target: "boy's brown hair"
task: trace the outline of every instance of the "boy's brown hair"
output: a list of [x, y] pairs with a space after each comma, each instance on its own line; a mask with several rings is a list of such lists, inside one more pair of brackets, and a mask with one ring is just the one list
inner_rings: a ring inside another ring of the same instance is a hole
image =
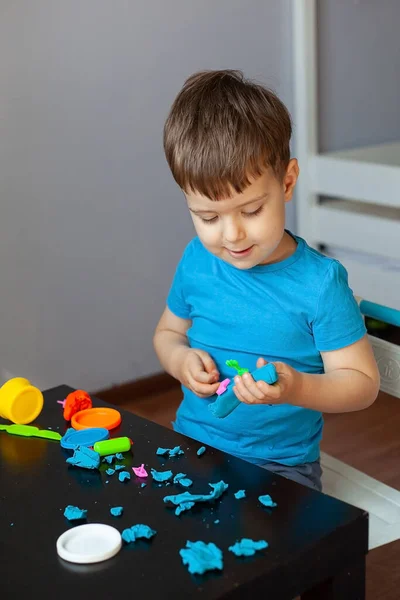
[[245, 79], [242, 72], [234, 70], [221, 70], [199, 72], [189, 77], [173, 103], [164, 128], [164, 148], [167, 160], [175, 180], [185, 192], [194, 191], [213, 200], [232, 196], [232, 189], [240, 194], [250, 183], [250, 178], [260, 176], [267, 167], [271, 167], [277, 177], [282, 177], [290, 160], [291, 118], [285, 106], [273, 92], [262, 86]]

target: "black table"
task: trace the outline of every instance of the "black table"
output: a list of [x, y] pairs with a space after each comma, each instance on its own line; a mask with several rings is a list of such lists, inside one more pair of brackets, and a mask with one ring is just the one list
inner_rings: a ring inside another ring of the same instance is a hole
[[[145, 489], [135, 476], [127, 483], [120, 483], [116, 474], [109, 477], [104, 473], [105, 464], [96, 472], [70, 467], [65, 463], [66, 453], [57, 442], [13, 436], [0, 431], [0, 595], [2, 600], [38, 597], [61, 600], [113, 600], [142, 595], [147, 599], [179, 598], [245, 598], [292, 599], [300, 593], [304, 599], [341, 600], [357, 600], [365, 597], [365, 558], [368, 546], [368, 514], [353, 507], [210, 448], [199, 458], [196, 453], [200, 443], [123, 411], [123, 422], [112, 436], [127, 435], [134, 440], [133, 456], [128, 456], [126, 462], [129, 467], [145, 463], [149, 472], [151, 467], [185, 473], [195, 482], [190, 491], [194, 493], [209, 493], [208, 483], [224, 480], [230, 488], [214, 505], [199, 505], [177, 517], [163, 502], [163, 496], [184, 491], [180, 486], [155, 484], [149, 475]], [[121, 530], [137, 523], [147, 524], [158, 532], [151, 542], [142, 540], [124, 547], [113, 559], [94, 565], [74, 565], [59, 558], [56, 552], [56, 541], [59, 535], [72, 526], [62, 515], [68, 503], [88, 510], [88, 521], [111, 524]], [[187, 540], [213, 542], [224, 552], [224, 570], [200, 576], [190, 576], [179, 555]], [[66, 429], [58, 399], [62, 399], [72, 390], [65, 385], [45, 392], [45, 408], [35, 424], [41, 428], [51, 428], [63, 434]], [[270, 547], [248, 559], [237, 558], [227, 548], [242, 537], [267, 540]], [[158, 447], [171, 448], [179, 444], [185, 452], [185, 456], [165, 459], [155, 455]], [[267, 509], [258, 502], [258, 495], [269, 493], [278, 504], [276, 509]], [[122, 518], [111, 517], [109, 510], [114, 505], [123, 505], [124, 511]], [[237, 501], [233, 493], [244, 488], [248, 497]], [[94, 405], [105, 405], [95, 399]]]

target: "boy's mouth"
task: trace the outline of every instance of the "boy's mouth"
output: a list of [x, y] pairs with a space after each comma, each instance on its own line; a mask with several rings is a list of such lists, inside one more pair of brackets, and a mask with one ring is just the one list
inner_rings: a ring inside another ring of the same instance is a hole
[[244, 257], [249, 255], [252, 250], [254, 246], [253, 245], [243, 250], [232, 250], [227, 248], [228, 251], [231, 256], [235, 258], [239, 258]]

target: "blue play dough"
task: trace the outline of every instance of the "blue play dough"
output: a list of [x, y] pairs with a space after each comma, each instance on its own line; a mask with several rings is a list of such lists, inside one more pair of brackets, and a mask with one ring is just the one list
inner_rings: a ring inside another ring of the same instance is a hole
[[186, 477], [186, 474], [182, 473], [179, 473], [174, 477], [173, 482], [175, 484], [179, 484], [184, 487], [189, 487], [194, 483], [191, 479]]
[[193, 542], [187, 541], [186, 544], [186, 548], [182, 549], [179, 551], [183, 564], [188, 567], [189, 573], [194, 574], [203, 574], [207, 571], [212, 570], [223, 570], [223, 555], [221, 550], [212, 542], [207, 544], [202, 541]]
[[222, 481], [214, 484], [209, 482], [209, 486], [214, 490], [208, 494], [191, 494], [190, 492], [186, 492], [176, 495], [167, 496], [163, 498], [164, 503], [170, 503], [178, 507], [175, 512], [176, 516], [182, 512], [191, 508], [197, 502], [209, 502], [217, 499], [228, 489], [229, 485]]
[[197, 455], [200, 457], [201, 456], [205, 453], [206, 449], [206, 447], [205, 446], [201, 446], [197, 451]]
[[180, 446], [177, 446], [172, 449], [169, 450], [169, 456], [172, 457], [182, 455], [184, 454], [184, 452], [181, 448]]
[[173, 477], [173, 473], [169, 470], [165, 471], [156, 471], [156, 470], [152, 468], [151, 470], [151, 474], [154, 480], [154, 481], [162, 483], [168, 481]]
[[[241, 404], [233, 392], [234, 380], [228, 387], [224, 393], [220, 395], [215, 394], [212, 398], [214, 401], [207, 406], [214, 416], [218, 418], [225, 418], [236, 408]], [[272, 363], [268, 363], [268, 364], [252, 372], [251, 375], [255, 381], [264, 381], [271, 385], [278, 381], [278, 377], [276, 369]]]
[[102, 461], [107, 463], [111, 465], [115, 460], [116, 459], [116, 455], [112, 454], [113, 455], [110, 455], [103, 457]]
[[178, 516], [183, 512], [184, 512], [191, 509], [195, 504], [195, 502], [189, 501], [185, 501], [187, 502], [183, 502], [178, 505], [175, 511], [175, 515]]
[[115, 469], [109, 468], [106, 470], [106, 474], [109, 476], [113, 475], [115, 473]]
[[168, 455], [169, 457], [173, 457], [181, 455], [185, 454], [184, 453], [180, 446], [177, 446], [171, 449], [159, 447], [156, 452], [156, 454], [160, 456], [164, 456]]
[[122, 538], [124, 542], [129, 543], [134, 542], [138, 539], [151, 539], [157, 532], [148, 526], [143, 524], [136, 524], [130, 528], [123, 530], [122, 534]]
[[238, 490], [234, 495], [236, 499], [241, 499], [246, 497], [246, 493], [245, 490]]
[[112, 507], [110, 510], [111, 515], [117, 517], [121, 516], [123, 512], [123, 508], [122, 506], [118, 506], [116, 507]]
[[193, 481], [189, 478], [181, 478], [178, 483], [183, 487], [187, 488], [191, 486], [193, 483]]
[[72, 505], [68, 505], [65, 509], [64, 511], [64, 515], [67, 519], [71, 521], [76, 520], [86, 519], [87, 515], [87, 510], [81, 509], [77, 507]]
[[120, 482], [124, 482], [126, 480], [130, 480], [131, 478], [131, 476], [129, 472], [125, 471], [120, 471], [119, 474], [119, 480]]
[[119, 471], [125, 469], [125, 465], [115, 465], [114, 469], [116, 470], [114, 471]]
[[88, 448], [84, 447], [80, 448], [80, 447], [74, 451], [74, 455], [66, 460], [67, 463], [78, 467], [89, 469], [98, 469], [100, 464], [100, 457], [98, 453]]
[[237, 556], [250, 556], [254, 555], [256, 551], [259, 551], [268, 547], [268, 543], [264, 540], [255, 541], [247, 538], [243, 538], [243, 539], [237, 542], [232, 546], [229, 547], [229, 550]]
[[266, 494], [268, 495], [263, 495], [259, 496], [259, 500], [264, 506], [269, 507], [275, 507], [278, 505], [272, 499], [270, 495]]
[[115, 455], [117, 460], [122, 460], [124, 459], [124, 455], [122, 453], [118, 453]]
[[98, 441], [102, 441], [109, 438], [109, 433], [107, 429], [103, 428], [90, 428], [78, 431], [72, 428], [69, 428], [60, 441], [61, 446], [66, 449], [75, 449], [78, 447], [91, 447]]
[[156, 452], [156, 454], [160, 456], [164, 456], [168, 454], [169, 453], [169, 449], [165, 448], [159, 447]]

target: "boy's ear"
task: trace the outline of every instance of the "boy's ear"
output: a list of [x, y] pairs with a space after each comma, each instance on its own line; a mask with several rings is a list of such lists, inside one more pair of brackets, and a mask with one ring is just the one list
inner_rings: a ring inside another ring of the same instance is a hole
[[284, 198], [286, 203], [292, 200], [294, 190], [297, 180], [299, 176], [299, 167], [298, 162], [296, 158], [292, 158], [289, 162], [283, 179], [284, 193]]

